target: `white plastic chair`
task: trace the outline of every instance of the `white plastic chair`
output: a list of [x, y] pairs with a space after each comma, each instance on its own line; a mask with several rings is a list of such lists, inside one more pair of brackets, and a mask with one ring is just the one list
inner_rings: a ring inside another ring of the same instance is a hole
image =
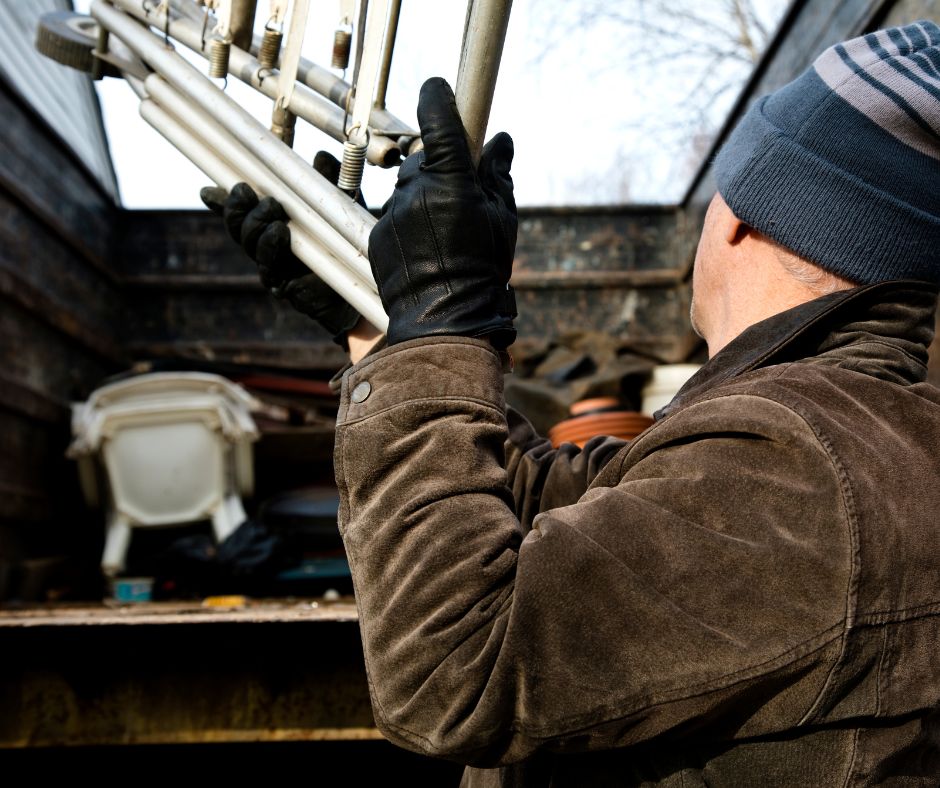
[[224, 541], [246, 518], [240, 497], [253, 493], [252, 443], [259, 436], [250, 412], [258, 402], [240, 387], [220, 376], [201, 373], [150, 373], [110, 384], [95, 391], [87, 402], [73, 405], [73, 441], [67, 454], [78, 461], [83, 492], [90, 505], [99, 505], [105, 492], [107, 534], [101, 569], [111, 577], [123, 570], [133, 528], [174, 526], [210, 519], [218, 542]]

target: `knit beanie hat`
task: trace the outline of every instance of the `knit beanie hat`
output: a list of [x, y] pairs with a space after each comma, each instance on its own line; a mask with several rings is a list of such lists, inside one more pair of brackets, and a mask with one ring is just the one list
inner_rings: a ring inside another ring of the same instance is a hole
[[719, 193], [739, 219], [820, 267], [861, 284], [907, 278], [940, 282], [940, 27], [930, 21], [921, 21], [910, 25], [874, 32], [827, 49], [806, 72], [786, 86], [759, 100], [749, 109], [716, 158], [714, 169]]

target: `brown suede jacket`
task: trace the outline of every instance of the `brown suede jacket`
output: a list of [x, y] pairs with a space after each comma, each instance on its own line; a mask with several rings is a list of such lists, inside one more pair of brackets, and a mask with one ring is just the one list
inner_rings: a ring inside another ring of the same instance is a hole
[[783, 786], [940, 785], [940, 390], [924, 382], [936, 306], [936, 288], [909, 282], [862, 287], [816, 299], [753, 326], [702, 368], [653, 427], [629, 444], [607, 438], [554, 450], [504, 405], [499, 358], [484, 342], [459, 337], [416, 340], [381, 350], [344, 375], [335, 454], [342, 530], [353, 574], [376, 722], [388, 738], [404, 747], [470, 764], [463, 784], [494, 786]]

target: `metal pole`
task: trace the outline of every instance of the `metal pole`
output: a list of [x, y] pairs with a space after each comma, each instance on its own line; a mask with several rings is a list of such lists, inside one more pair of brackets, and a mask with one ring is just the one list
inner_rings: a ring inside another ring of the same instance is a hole
[[[350, 84], [327, 69], [302, 57], [299, 63], [297, 77], [299, 81], [340, 108], [346, 108], [351, 88]], [[372, 114], [372, 126], [377, 129], [391, 132], [390, 136], [418, 136], [418, 131], [396, 117], [386, 109], [376, 107]], [[260, 46], [261, 37], [256, 35], [250, 51], [256, 56]]]
[[383, 57], [375, 99], [374, 107], [379, 110], [385, 109], [388, 84], [401, 8], [401, 0], [391, 0], [388, 21], [383, 49]]
[[231, 32], [233, 45], [244, 50], [250, 49], [253, 36], [253, 31], [257, 0], [232, 0], [231, 23]]
[[512, 0], [468, 0], [468, 9], [455, 92], [458, 110], [464, 124], [473, 161], [478, 163], [484, 141], [512, 4]]

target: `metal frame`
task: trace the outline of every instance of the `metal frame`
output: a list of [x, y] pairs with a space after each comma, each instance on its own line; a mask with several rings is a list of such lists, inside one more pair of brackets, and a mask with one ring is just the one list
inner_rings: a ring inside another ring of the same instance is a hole
[[[376, 221], [371, 214], [325, 179], [287, 145], [223, 92], [221, 88], [167, 45], [169, 38], [210, 59], [213, 39], [198, 21], [203, 11], [190, 0], [175, 0], [160, 4], [129, 0], [95, 0], [90, 12], [117, 46], [98, 56], [116, 66], [141, 99], [141, 116], [213, 180], [228, 190], [241, 180], [282, 203], [291, 219], [292, 248], [297, 256], [376, 327], [384, 331], [388, 325], [367, 258], [369, 234]], [[298, 57], [303, 24], [293, 24], [282, 59], [284, 70], [263, 69], [254, 55], [234, 44], [229, 50], [228, 72], [275, 101], [277, 107], [362, 152], [370, 163], [388, 168], [421, 146], [416, 132], [383, 108], [401, 0], [372, 0], [368, 14], [357, 85], [350, 85], [323, 68]], [[456, 94], [474, 157], [478, 161], [488, 118], [512, 0], [469, 0]], [[239, 1], [236, 17], [244, 20], [253, 9]], [[294, 0], [303, 20], [307, 0]], [[249, 40], [241, 25], [237, 44]], [[255, 36], [250, 49], [257, 54], [259, 41]]]

